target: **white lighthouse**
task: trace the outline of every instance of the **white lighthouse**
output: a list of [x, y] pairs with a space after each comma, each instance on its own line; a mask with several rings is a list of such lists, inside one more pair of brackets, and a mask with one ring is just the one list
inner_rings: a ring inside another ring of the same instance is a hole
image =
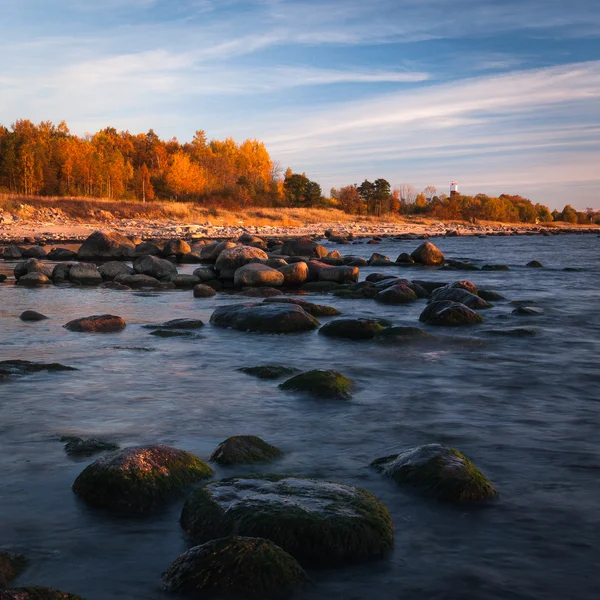
[[454, 197], [453, 196], [458, 194], [459, 193], [458, 188], [458, 182], [452, 181], [450, 187], [450, 197]]

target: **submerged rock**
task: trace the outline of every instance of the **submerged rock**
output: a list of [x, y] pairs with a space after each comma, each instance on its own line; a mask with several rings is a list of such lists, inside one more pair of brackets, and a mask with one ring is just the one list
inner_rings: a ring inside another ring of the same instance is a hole
[[215, 310], [209, 321], [215, 326], [236, 329], [242, 331], [252, 331], [266, 333], [292, 333], [312, 330], [317, 328], [320, 324], [314, 317], [295, 304], [270, 304], [261, 303], [257, 304], [248, 304], [224, 306]]
[[207, 464], [197, 457], [187, 452], [164, 445], [148, 445], [127, 448], [103, 456], [84, 469], [76, 479], [72, 487], [73, 491], [90, 505], [109, 509], [113, 511], [132, 514], [144, 513], [158, 509], [180, 494], [185, 487], [194, 482], [211, 477], [214, 473]]
[[96, 231], [87, 238], [80, 247], [77, 253], [78, 260], [85, 261], [108, 260], [127, 260], [133, 258], [135, 253], [135, 244], [125, 236], [113, 231]]
[[541, 268], [543, 267], [542, 263], [536, 260], [532, 260], [526, 264], [526, 267], [533, 268]]
[[354, 386], [353, 382], [348, 378], [339, 372], [332, 370], [312, 370], [307, 372], [297, 375], [279, 385], [282, 390], [304, 392], [319, 398], [332, 399], [350, 399]]
[[201, 284], [194, 285], [193, 294], [195, 298], [206, 298], [211, 297], [216, 295], [216, 291], [211, 287], [207, 285]]
[[200, 319], [182, 318], [178, 318], [159, 324], [152, 325], [152, 324], [141, 326], [146, 329], [161, 330], [182, 330], [198, 329], [204, 326], [204, 322]]
[[4, 589], [0, 589], [0, 600], [86, 600], [82, 597], [77, 595], [64, 592], [51, 588], [39, 586], [28, 586], [26, 587]]
[[269, 444], [257, 436], [244, 435], [231, 437], [223, 442], [214, 450], [209, 459], [209, 461], [222, 465], [249, 464], [269, 461], [280, 456], [282, 453], [278, 448]]
[[448, 301], [434, 301], [427, 305], [419, 317], [419, 321], [434, 325], [451, 326], [470, 325], [483, 322], [482, 317], [477, 313], [463, 304], [458, 302]]
[[523, 337], [529, 337], [538, 335], [538, 330], [531, 328], [514, 328], [512, 329], [493, 329], [485, 331], [486, 334], [498, 336], [509, 337], [514, 337], [518, 338]]
[[500, 264], [487, 264], [483, 266], [482, 266], [481, 270], [488, 271], [508, 271], [509, 269], [510, 268], [506, 265]]
[[479, 289], [478, 292], [479, 297], [489, 302], [506, 300], [506, 298], [500, 294], [492, 291]]
[[39, 286], [50, 285], [52, 282], [48, 276], [40, 272], [29, 272], [18, 278], [16, 284], [20, 286], [29, 287], [35, 287]]
[[43, 314], [36, 311], [31, 310], [27, 310], [22, 312], [19, 318], [23, 321], [37, 321], [46, 320], [49, 318]]
[[438, 288], [431, 293], [431, 302], [450, 301], [460, 303], [472, 309], [484, 309], [492, 307], [487, 301], [464, 288], [454, 287], [450, 286], [448, 287]]
[[150, 335], [157, 337], [164, 338], [175, 338], [202, 339], [202, 335], [194, 333], [190, 331], [173, 330], [165, 329], [159, 329], [150, 332]]
[[56, 372], [65, 371], [76, 371], [76, 368], [63, 365], [59, 363], [49, 363], [33, 362], [26, 360], [13, 359], [15, 360], [10, 360], [0, 361], [0, 381], [1, 381], [10, 377], [19, 377], [42, 371]]
[[496, 496], [497, 492], [493, 486], [468, 458], [454, 448], [438, 444], [427, 444], [396, 454], [377, 459], [371, 463], [374, 468], [391, 478], [398, 484], [412, 486], [427, 494], [445, 502], [458, 503], [484, 501]]
[[158, 288], [162, 286], [161, 282], [157, 279], [151, 276], [142, 274], [128, 275], [124, 274], [116, 277], [114, 282], [134, 289], [147, 288]]
[[196, 598], [215, 595], [238, 596], [269, 597], [291, 591], [308, 583], [307, 575], [295, 559], [270, 540], [254, 537], [233, 536], [212, 540], [190, 549], [178, 557], [163, 575], [166, 591]]
[[238, 369], [240, 371], [248, 375], [262, 379], [278, 379], [284, 376], [289, 376], [293, 375], [299, 371], [299, 369], [276, 365], [262, 365], [264, 366], [245, 367]]
[[378, 319], [368, 318], [360, 318], [358, 319], [338, 319], [331, 321], [320, 328], [319, 333], [326, 336], [358, 340], [370, 339], [385, 329]]
[[535, 307], [527, 306], [520, 306], [512, 311], [512, 314], [520, 316], [539, 316], [544, 314], [543, 309]]
[[6, 587], [12, 581], [23, 571], [27, 564], [27, 560], [24, 555], [8, 552], [0, 552], [0, 588]]
[[263, 298], [269, 298], [283, 295], [281, 291], [275, 288], [267, 287], [256, 287], [246, 289], [239, 293], [239, 295], [248, 297]]
[[444, 264], [445, 260], [444, 254], [433, 244], [430, 242], [425, 242], [411, 253], [411, 258], [417, 263], [427, 266], [436, 266]]
[[64, 448], [66, 453], [72, 457], [89, 457], [104, 451], [113, 451], [119, 449], [119, 445], [113, 442], [96, 438], [83, 438], [76, 436], [61, 436], [58, 441], [66, 442]]
[[126, 326], [126, 322], [121, 317], [113, 315], [92, 315], [94, 316], [85, 317], [73, 320], [62, 326], [68, 330], [74, 332], [107, 333], [110, 333], [122, 331]]
[[417, 294], [407, 285], [403, 283], [396, 283], [377, 293], [374, 298], [377, 302], [385, 304], [394, 305], [405, 304], [417, 300]]
[[274, 298], [269, 298], [264, 300], [265, 303], [276, 303], [291, 304], [299, 306], [308, 313], [314, 317], [323, 316], [335, 316], [341, 314], [339, 310], [325, 305], [318, 305], [301, 299], [291, 298], [283, 298], [278, 297]]
[[184, 530], [194, 543], [201, 543], [216, 537], [228, 535], [235, 531], [239, 535], [267, 538], [299, 560], [317, 564], [330, 565], [350, 560], [365, 559], [382, 555], [393, 546], [393, 525], [386, 507], [374, 496], [362, 489], [336, 483], [289, 476], [267, 475], [232, 478], [208, 484], [193, 492], [183, 508], [180, 522]]
[[377, 341], [392, 343], [398, 343], [396, 342], [404, 343], [413, 340], [420, 340], [435, 339], [432, 335], [417, 327], [403, 326], [393, 326], [395, 327], [384, 328], [376, 337]]

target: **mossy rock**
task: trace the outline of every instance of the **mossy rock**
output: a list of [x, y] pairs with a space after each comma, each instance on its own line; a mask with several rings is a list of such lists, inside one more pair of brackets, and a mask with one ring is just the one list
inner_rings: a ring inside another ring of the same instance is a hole
[[377, 459], [371, 463], [374, 468], [391, 478], [398, 484], [412, 486], [424, 493], [444, 502], [455, 503], [481, 502], [493, 498], [497, 495], [496, 489], [468, 458], [454, 448], [437, 444], [427, 444], [396, 454]]
[[52, 588], [37, 586], [29, 586], [25, 587], [13, 588], [0, 590], [0, 600], [86, 600], [78, 595], [63, 592]]
[[64, 449], [69, 456], [74, 457], [89, 457], [104, 451], [114, 451], [119, 449], [119, 445], [113, 442], [96, 438], [83, 438], [76, 436], [61, 436], [58, 441], [66, 442]]
[[479, 289], [478, 292], [479, 297], [489, 302], [506, 300], [506, 298], [500, 294], [493, 291]]
[[351, 397], [354, 386], [353, 382], [348, 378], [339, 372], [332, 370], [313, 370], [297, 375], [279, 385], [282, 390], [305, 392], [313, 396], [320, 398], [347, 399]]
[[237, 478], [231, 478], [208, 484], [194, 491], [184, 506], [181, 517], [181, 526], [194, 543], [202, 543], [213, 538], [225, 536], [234, 532], [240, 535], [267, 538], [300, 561], [322, 565], [328, 565], [380, 556], [390, 549], [393, 543], [393, 524], [387, 508], [373, 495], [362, 489], [331, 482], [280, 475], [259, 475]]
[[240, 371], [248, 375], [262, 379], [278, 379], [284, 376], [291, 376], [299, 372], [299, 369], [277, 365], [262, 365], [264, 366], [246, 367], [238, 369]]
[[150, 324], [141, 326], [146, 329], [161, 330], [189, 330], [198, 329], [204, 326], [204, 322], [198, 319], [184, 318], [179, 318], [168, 321], [161, 324], [152, 325]]
[[293, 557], [269, 540], [253, 537], [232, 536], [213, 540], [193, 548], [178, 557], [163, 575], [166, 591], [192, 597], [204, 597], [218, 594], [263, 597], [290, 591], [303, 586], [308, 582], [308, 577], [302, 568]]
[[73, 491], [90, 505], [104, 508], [120, 513], [135, 514], [151, 512], [160, 508], [179, 495], [186, 486], [197, 481], [211, 477], [214, 471], [203, 461], [190, 453], [164, 445], [148, 445], [128, 448], [105, 455], [84, 469], [76, 479], [72, 487]]
[[210, 461], [221, 465], [250, 464], [262, 462], [267, 462], [281, 456], [282, 452], [276, 447], [269, 444], [257, 436], [246, 435], [242, 436], [234, 436], [229, 438], [223, 442], [214, 450], [209, 459]]
[[308, 313], [314, 317], [325, 316], [336, 316], [341, 314], [340, 311], [332, 307], [324, 305], [318, 305], [304, 300], [292, 298], [282, 298], [278, 297], [276, 298], [267, 298], [262, 302], [271, 303], [276, 303], [293, 304], [299, 306]]
[[6, 587], [11, 582], [23, 571], [27, 564], [27, 560], [24, 555], [8, 552], [0, 552], [0, 588]]
[[345, 339], [360, 340], [371, 339], [384, 330], [384, 326], [376, 319], [370, 318], [360, 318], [356, 319], [338, 319], [331, 321], [320, 328], [319, 333], [328, 337], [347, 338]]

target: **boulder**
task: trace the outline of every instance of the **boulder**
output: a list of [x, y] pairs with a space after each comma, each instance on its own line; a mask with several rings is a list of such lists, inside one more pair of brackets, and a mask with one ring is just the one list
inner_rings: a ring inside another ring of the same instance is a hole
[[493, 291], [487, 290], [478, 290], [479, 297], [489, 302], [506, 300], [506, 298], [500, 294]]
[[14, 267], [13, 272], [15, 279], [19, 280], [22, 277], [31, 273], [40, 273], [44, 275], [48, 278], [52, 278], [53, 266], [43, 263], [34, 257], [20, 262]]
[[2, 251], [2, 256], [4, 260], [18, 260], [22, 258], [22, 254], [26, 250], [14, 244], [10, 244], [4, 248], [3, 253]]
[[427, 305], [419, 317], [419, 321], [434, 325], [449, 326], [471, 325], [481, 323], [483, 320], [480, 315], [473, 310], [461, 303], [450, 301], [434, 301]]
[[119, 284], [133, 289], [148, 288], [157, 288], [162, 287], [161, 282], [157, 279], [148, 275], [141, 274], [129, 275], [124, 274], [117, 276], [113, 283]]
[[133, 268], [137, 274], [147, 275], [156, 279], [165, 279], [178, 274], [177, 269], [171, 262], [165, 259], [153, 256], [144, 256], [134, 261]]
[[335, 319], [326, 324], [319, 329], [319, 334], [331, 337], [343, 338], [355, 340], [359, 340], [370, 339], [379, 333], [383, 331], [384, 327], [380, 323], [378, 319], [368, 318], [360, 318], [356, 319]]
[[284, 376], [291, 376], [298, 372], [299, 370], [295, 368], [276, 365], [262, 365], [264, 366], [246, 367], [238, 369], [240, 371], [251, 376], [258, 377], [256, 378], [271, 380], [278, 379]]
[[48, 285], [52, 283], [49, 277], [39, 272], [31, 272], [24, 275], [17, 280], [17, 285], [28, 287], [35, 287], [39, 286]]
[[198, 284], [194, 286], [193, 294], [195, 298], [206, 298], [211, 297], [216, 295], [216, 291], [212, 287], [202, 284]]
[[142, 242], [136, 245], [134, 253], [134, 257], [141, 257], [149, 255], [154, 256], [159, 256], [161, 253], [161, 249], [155, 244], [151, 242], [147, 241], [146, 242]]
[[128, 260], [133, 258], [135, 254], [135, 244], [125, 236], [113, 231], [96, 231], [87, 238], [80, 247], [77, 253], [78, 260], [83, 261], [114, 260]]
[[[344, 262], [346, 264], [349, 266], [360, 267], [368, 266], [369, 264], [367, 260], [363, 258], [359, 257], [345, 257]], [[351, 258], [351, 261], [346, 259]]]
[[200, 283], [200, 279], [194, 275], [188, 274], [179, 274], [171, 276], [170, 280], [176, 288], [193, 288]]
[[326, 248], [310, 238], [306, 237], [293, 240], [287, 240], [283, 245], [281, 249], [281, 254], [291, 256], [296, 256], [322, 258], [327, 257], [328, 251]]
[[0, 588], [6, 587], [12, 581], [23, 571], [27, 564], [27, 560], [24, 555], [7, 552], [2, 551], [0, 554]]
[[309, 276], [309, 270], [308, 265], [304, 262], [298, 262], [278, 268], [279, 272], [283, 274], [284, 280], [284, 285], [289, 286], [299, 286], [306, 282]]
[[33, 246], [22, 252], [22, 258], [31, 258], [42, 259], [47, 257], [47, 251], [43, 247], [39, 246]]
[[48, 317], [38, 312], [31, 310], [27, 310], [22, 312], [19, 318], [23, 321], [39, 321], [48, 319]]
[[431, 302], [446, 301], [458, 302], [473, 309], [484, 309], [492, 307], [489, 303], [482, 298], [462, 288], [454, 287], [445, 287], [435, 289], [431, 294]]
[[122, 331], [126, 326], [125, 322], [121, 317], [105, 314], [107, 315], [97, 315], [76, 319], [68, 322], [63, 327], [68, 330], [74, 332], [105, 333], [110, 333]]
[[354, 283], [358, 281], [359, 275], [359, 268], [350, 266], [337, 266], [319, 270], [318, 275], [318, 280], [320, 281], [333, 282], [342, 284], [348, 282]]
[[474, 283], [470, 281], [466, 280], [461, 280], [463, 281], [458, 281], [450, 284], [449, 288], [456, 288], [463, 289], [471, 293], [471, 294], [478, 295], [478, 290]]
[[237, 240], [237, 243], [240, 244], [260, 248], [266, 250], [268, 246], [265, 240], [257, 236], [251, 234], [245, 233], [240, 236]]
[[8, 279], [8, 277], [4, 274], [0, 274], [0, 283], [2, 283]]
[[449, 284], [445, 282], [431, 281], [418, 280], [414, 280], [411, 282], [418, 285], [422, 288], [429, 294], [433, 293], [434, 290], [449, 285]]
[[209, 320], [213, 326], [236, 329], [242, 331], [250, 331], [266, 333], [293, 333], [312, 330], [319, 326], [319, 322], [311, 315], [298, 306], [291, 304], [247, 304], [223, 306], [215, 310]]
[[86, 600], [78, 595], [67, 593], [53, 588], [38, 586], [28, 586], [26, 587], [0, 589], [0, 600]]
[[204, 282], [214, 280], [217, 278], [217, 274], [213, 268], [209, 266], [199, 267], [193, 271], [193, 275], [199, 278], [201, 282]]
[[269, 444], [257, 436], [247, 435], [229, 437], [217, 447], [210, 456], [209, 461], [222, 465], [252, 464], [262, 462], [267, 462], [279, 457], [282, 453], [278, 448]]
[[102, 283], [103, 279], [96, 265], [88, 263], [74, 263], [69, 270], [69, 281], [72, 283], [82, 285], [97, 285]]
[[415, 260], [414, 259], [410, 254], [406, 253], [402, 253], [396, 258], [396, 263], [402, 265], [411, 265], [415, 264]]
[[417, 263], [427, 266], [435, 266], [442, 265], [445, 260], [444, 254], [433, 244], [429, 242], [423, 242], [411, 255], [412, 259]]
[[222, 242], [215, 242], [205, 245], [200, 251], [200, 256], [203, 261], [211, 262], [215, 262], [221, 253], [226, 249], [236, 247], [235, 243], [227, 241]]
[[542, 263], [536, 260], [532, 260], [526, 264], [526, 267], [533, 268], [543, 268], [543, 267]]
[[148, 445], [128, 448], [110, 453], [98, 459], [83, 470], [74, 482], [72, 489], [81, 499], [92, 506], [106, 508], [117, 513], [137, 514], [146, 513], [161, 508], [171, 500], [180, 495], [184, 488], [193, 483], [213, 476], [213, 471], [205, 462], [190, 453], [165, 445]]
[[101, 452], [114, 451], [119, 449], [119, 445], [113, 442], [96, 438], [83, 438], [76, 436], [61, 436], [58, 441], [65, 442], [64, 450], [70, 457], [90, 457]]
[[321, 292], [325, 293], [332, 292], [338, 290], [342, 288], [342, 284], [331, 281], [310, 281], [303, 284], [300, 288], [301, 290], [309, 292]]
[[307, 372], [297, 375], [279, 385], [282, 390], [289, 391], [295, 391], [307, 393], [318, 398], [333, 399], [350, 399], [354, 386], [352, 381], [342, 374], [336, 371], [330, 370], [312, 370]]
[[429, 444], [377, 459], [371, 463], [374, 468], [391, 478], [398, 484], [410, 486], [441, 501], [453, 503], [481, 502], [495, 497], [497, 493], [494, 487], [468, 458], [454, 448], [438, 444]]
[[305, 311], [314, 317], [323, 316], [336, 316], [341, 314], [339, 310], [325, 305], [317, 305], [301, 299], [276, 297], [274, 298], [268, 298], [262, 301], [268, 303], [274, 303], [291, 304], [299, 306]]
[[219, 274], [220, 278], [227, 279], [234, 279], [235, 271], [241, 267], [248, 264], [253, 258], [268, 259], [267, 254], [259, 248], [247, 246], [234, 246], [236, 247], [226, 249], [221, 252], [216, 260], [215, 267]]
[[175, 239], [171, 239], [166, 242], [163, 248], [161, 253], [163, 257], [167, 257], [173, 255], [180, 259], [182, 256], [191, 252], [191, 248], [189, 244], [183, 240]]
[[192, 548], [181, 555], [175, 560], [163, 575], [166, 592], [194, 598], [219, 596], [234, 597], [287, 597], [290, 592], [307, 584], [309, 580], [303, 569], [293, 557], [268, 539], [233, 535], [228, 537], [212, 540]]
[[238, 286], [262, 286], [277, 287], [283, 285], [284, 281], [284, 275], [279, 271], [266, 265], [258, 263], [249, 263], [237, 269], [234, 274], [234, 284]]
[[374, 496], [362, 489], [336, 483], [290, 476], [274, 475], [257, 475], [232, 478], [210, 483], [194, 491], [183, 508], [180, 523], [193, 543], [200, 543], [235, 532], [240, 535], [265, 537], [299, 560], [324, 566], [381, 556], [393, 546], [393, 524], [387, 508]]
[[54, 284], [59, 284], [68, 283], [70, 280], [70, 271], [72, 266], [77, 263], [69, 262], [62, 262], [55, 265], [52, 271], [51, 278]]
[[509, 269], [510, 268], [506, 265], [502, 264], [487, 264], [483, 266], [482, 266], [481, 270], [488, 271], [508, 271]]
[[112, 281], [121, 275], [134, 275], [135, 273], [134, 269], [123, 262], [117, 261], [110, 261], [99, 265], [98, 271], [104, 281]]
[[182, 318], [178, 318], [160, 324], [148, 325], [144, 325], [143, 328], [157, 330], [161, 329], [164, 330], [185, 330], [198, 329], [204, 326], [204, 322], [200, 319]]
[[375, 301], [385, 304], [396, 305], [408, 303], [417, 300], [417, 294], [409, 286], [404, 283], [397, 283], [388, 287], [379, 292], [374, 297]]
[[369, 259], [368, 258], [368, 263], [372, 265], [372, 263], [378, 261], [382, 261], [385, 263], [389, 263], [391, 262], [389, 257], [380, 253], [373, 253]]

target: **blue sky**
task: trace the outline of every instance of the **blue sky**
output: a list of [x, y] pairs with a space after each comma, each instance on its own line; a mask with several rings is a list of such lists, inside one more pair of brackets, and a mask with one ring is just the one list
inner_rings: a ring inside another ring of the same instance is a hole
[[209, 138], [261, 139], [281, 166], [303, 172], [328, 188], [384, 176], [394, 185], [409, 183], [418, 188], [431, 184], [446, 192], [452, 178], [459, 181], [462, 193], [520, 193], [549, 206], [600, 207], [600, 0], [323, 0], [319, 1], [277, 0], [0, 0], [0, 122], [8, 125], [18, 118], [67, 122], [74, 133], [83, 134], [109, 125], [136, 133], [152, 128], [162, 137], [189, 141], [196, 129], [204, 129]]

